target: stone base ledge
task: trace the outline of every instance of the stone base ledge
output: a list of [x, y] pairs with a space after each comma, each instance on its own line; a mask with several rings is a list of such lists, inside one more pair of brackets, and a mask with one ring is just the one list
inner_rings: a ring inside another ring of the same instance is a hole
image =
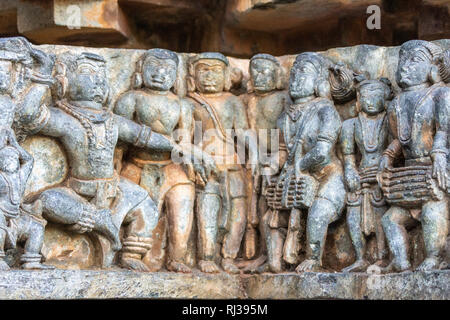
[[151, 273], [142, 273], [126, 271], [65, 270], [36, 271], [13, 270], [8, 272], [0, 272], [0, 299], [30, 300], [35, 299], [103, 299], [122, 298], [155, 299], [159, 298], [214, 299], [381, 299], [450, 299], [450, 270], [427, 272], [411, 272], [399, 274], [380, 275], [330, 273], [281, 274], [245, 275], [240, 276], [224, 274], [210, 275], [197, 272], [190, 274], [181, 274], [165, 272]]

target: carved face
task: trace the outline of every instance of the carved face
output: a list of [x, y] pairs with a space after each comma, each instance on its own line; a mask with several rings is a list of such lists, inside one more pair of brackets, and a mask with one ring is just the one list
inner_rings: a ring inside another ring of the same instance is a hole
[[380, 86], [374, 85], [366, 85], [362, 87], [358, 91], [358, 99], [360, 104], [361, 110], [365, 113], [369, 115], [375, 115], [385, 110], [385, 96], [384, 89]]
[[106, 74], [105, 64], [102, 62], [89, 59], [83, 59], [78, 61], [76, 70], [70, 73], [68, 77], [69, 84], [68, 85], [68, 91], [70, 100], [75, 101], [94, 101], [98, 103], [105, 103], [109, 89]]
[[143, 77], [144, 85], [148, 88], [155, 90], [162, 91], [167, 91], [171, 89], [176, 79], [177, 73], [177, 66], [176, 62], [170, 59], [160, 59], [150, 56], [145, 59], [143, 67]]
[[399, 61], [396, 76], [398, 85], [403, 88], [409, 87], [422, 84], [427, 82], [431, 67], [432, 66], [429, 60], [421, 50], [416, 49], [410, 52], [406, 52], [399, 57]]
[[197, 90], [202, 93], [218, 93], [223, 91], [225, 86], [225, 71], [226, 65], [221, 61], [214, 59], [200, 59], [195, 65], [195, 82]]
[[0, 151], [0, 169], [2, 172], [13, 173], [18, 171], [20, 167], [19, 155], [18, 154], [16, 150], [11, 147], [6, 147]]
[[315, 68], [312, 63], [307, 61], [303, 61], [296, 64], [292, 67], [290, 75], [289, 88], [289, 93], [292, 98], [295, 99], [307, 97], [313, 95], [315, 91], [315, 84], [318, 76]]
[[269, 60], [265, 59], [256, 59], [251, 61], [250, 66], [250, 74], [253, 87], [256, 91], [267, 92], [272, 91], [276, 89], [277, 76], [278, 66], [273, 62]]
[[4, 92], [8, 90], [9, 89], [11, 84], [12, 64], [10, 61], [2, 60], [0, 60], [0, 92]]

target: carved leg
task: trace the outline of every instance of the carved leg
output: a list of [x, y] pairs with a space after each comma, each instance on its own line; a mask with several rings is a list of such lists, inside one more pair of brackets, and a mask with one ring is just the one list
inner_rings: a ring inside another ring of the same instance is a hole
[[384, 206], [382, 207], [376, 207], [375, 206], [374, 211], [376, 218], [376, 230], [377, 252], [377, 260], [376, 264], [379, 265], [385, 264], [384, 263], [388, 256], [388, 251], [385, 234], [384, 233], [382, 225], [381, 220], [387, 209], [388, 208]]
[[348, 228], [350, 232], [350, 236], [352, 239], [353, 247], [355, 248], [356, 260], [353, 264], [343, 269], [342, 268], [342, 272], [364, 272], [370, 264], [364, 259], [364, 255], [366, 251], [366, 239], [363, 234], [361, 230], [361, 207], [355, 207], [347, 206], [347, 222]]
[[[281, 227], [274, 228], [270, 227], [270, 223], [271, 217], [273, 213], [271, 209], [268, 209], [262, 219], [262, 225], [264, 229], [264, 233], [266, 242], [268, 261], [268, 267], [270, 271], [274, 273], [278, 273], [282, 271], [282, 263], [283, 247], [285, 239], [285, 232], [283, 233]], [[274, 214], [279, 214], [278, 212]]]
[[296, 272], [315, 271], [321, 271], [321, 262], [327, 233], [328, 225], [337, 219], [338, 217], [335, 207], [331, 201], [323, 198], [317, 198], [312, 205], [308, 213], [307, 226], [307, 243], [308, 247], [307, 254], [307, 259], [300, 264], [296, 269]]
[[430, 201], [423, 205], [421, 218], [426, 254], [426, 258], [417, 269], [423, 271], [438, 269], [441, 261], [441, 254], [444, 252], [446, 244], [446, 239], [448, 232], [448, 200], [447, 199], [440, 201]]
[[202, 272], [211, 273], [216, 273], [220, 271], [214, 261], [216, 249], [218, 226], [218, 219], [221, 203], [221, 199], [219, 195], [215, 193], [202, 192], [198, 198], [198, 206], [197, 210], [198, 218], [199, 253], [200, 258], [199, 267]]
[[384, 232], [386, 236], [390, 250], [394, 257], [392, 262], [387, 268], [385, 272], [394, 271], [405, 271], [411, 269], [411, 265], [408, 258], [408, 239], [405, 225], [412, 223], [414, 221], [407, 209], [396, 207], [391, 207], [381, 219]]
[[195, 193], [195, 189], [193, 185], [184, 184], [173, 187], [166, 195], [166, 203], [169, 231], [169, 240], [168, 255], [169, 257], [167, 267], [170, 271], [189, 273], [192, 270], [184, 263], [187, 250], [187, 245], [192, 228], [194, 209]]
[[223, 242], [222, 251], [223, 260], [222, 261], [222, 266], [226, 272], [233, 273], [240, 273], [239, 268], [235, 265], [234, 260], [236, 258], [239, 251], [245, 230], [247, 217], [247, 202], [245, 197], [231, 199], [231, 206], [230, 223], [229, 221], [230, 228], [225, 237]]
[[22, 267], [24, 269], [36, 269], [41, 270], [50, 269], [54, 269], [54, 266], [46, 265], [41, 263], [41, 250], [43, 245], [44, 239], [44, 234], [46, 222], [43, 220], [37, 219], [30, 216], [24, 214], [20, 218], [19, 224], [19, 228], [21, 229], [19, 233], [26, 239], [24, 247], [24, 253], [21, 257]]
[[[151, 238], [153, 230], [156, 226], [158, 221], [159, 215], [156, 205], [150, 197], [147, 194], [144, 199], [126, 215], [123, 223], [125, 227], [123, 246], [120, 263], [123, 267], [137, 271], [149, 271], [149, 268], [142, 262], [142, 258], [151, 248]], [[125, 193], [123, 199], [127, 199], [126, 194]]]
[[113, 223], [111, 211], [107, 209], [98, 210], [91, 204], [70, 189], [66, 188], [56, 188], [43, 191], [39, 198], [42, 202], [44, 216], [49, 220], [58, 223], [72, 225], [70, 230], [80, 233], [89, 232], [93, 230], [100, 233], [109, 239], [112, 243], [113, 249], [119, 250], [121, 246], [119, 235], [119, 228]]
[[3, 214], [0, 213], [0, 271], [7, 271], [11, 269], [8, 265], [4, 260], [5, 255], [4, 250], [5, 241], [6, 237], [6, 220]]

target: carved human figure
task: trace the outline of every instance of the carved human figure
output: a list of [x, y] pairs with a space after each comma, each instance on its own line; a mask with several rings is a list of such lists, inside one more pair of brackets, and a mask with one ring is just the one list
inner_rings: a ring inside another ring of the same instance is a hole
[[[148, 191], [160, 211], [164, 205], [167, 211], [169, 240], [167, 268], [172, 271], [181, 272], [191, 272], [185, 261], [193, 221], [195, 194], [195, 177], [191, 167], [178, 164], [172, 161], [170, 151], [153, 151], [140, 147], [131, 147], [128, 151], [125, 164], [120, 174], [133, 180]], [[152, 128], [153, 132], [175, 137], [180, 145], [186, 144], [190, 149], [193, 131], [192, 103], [185, 99], [181, 99], [171, 91], [177, 76], [178, 57], [174, 52], [163, 49], [151, 49], [146, 52], [138, 62], [134, 80], [135, 89], [122, 94], [115, 104], [114, 113]], [[174, 133], [181, 133], [176, 138]]]
[[[194, 114], [194, 120], [201, 122], [201, 133], [204, 137], [200, 144], [204, 151], [215, 159], [219, 173], [210, 176], [206, 181], [200, 181], [204, 186], [198, 197], [198, 222], [200, 254], [199, 268], [205, 272], [219, 272], [218, 268], [214, 261], [219, 228], [225, 231], [221, 252], [223, 258], [221, 264], [225, 271], [238, 274], [239, 270], [235, 263], [241, 244], [247, 222], [247, 198], [244, 167], [239, 162], [232, 137], [226, 131], [231, 130], [248, 129], [248, 122], [244, 105], [240, 99], [228, 92], [231, 86], [230, 71], [228, 59], [220, 53], [202, 53], [193, 57], [189, 64], [189, 96], [195, 105]], [[237, 140], [244, 145], [247, 140], [247, 145], [251, 150], [250, 154], [252, 158], [250, 163], [257, 164], [257, 151], [254, 143], [249, 143], [244, 134], [237, 132]], [[251, 169], [256, 170], [254, 164]]]
[[[26, 39], [19, 37], [0, 39], [0, 270], [9, 270], [9, 266], [3, 259], [5, 255], [5, 247], [15, 248], [18, 242], [24, 242], [24, 252], [21, 257], [22, 269], [49, 269], [53, 268], [41, 263], [41, 252], [46, 222], [41, 215], [41, 208], [39, 200], [33, 204], [26, 204], [22, 202], [26, 184], [33, 167], [33, 158], [18, 143], [14, 131], [10, 128], [13, 124], [17, 100], [25, 98], [25, 102], [32, 103], [36, 102], [36, 98], [28, 92], [15, 92], [15, 90], [26, 85], [32, 87], [47, 87], [51, 83], [50, 79], [53, 63], [53, 59], [39, 50], [32, 48]], [[36, 71], [32, 69], [34, 62], [38, 67]]]
[[[346, 272], [365, 272], [370, 263], [366, 260], [366, 238], [375, 232], [377, 244], [377, 260], [375, 264], [380, 267], [384, 265], [388, 253], [384, 234], [381, 223], [381, 219], [387, 208], [386, 202], [378, 185], [376, 177], [379, 162], [383, 152], [388, 144], [388, 124], [385, 110], [386, 100], [390, 98], [392, 93], [389, 80], [384, 78], [378, 80], [362, 80], [357, 88], [357, 99], [360, 110], [358, 116], [344, 121], [340, 138], [341, 149], [344, 160], [344, 175], [347, 188], [347, 222], [356, 254], [356, 262], [341, 271]], [[362, 156], [358, 166], [356, 163], [357, 155]]]
[[[256, 54], [250, 59], [249, 68], [250, 80], [248, 86], [248, 93], [243, 98], [244, 102], [247, 106], [247, 113], [250, 129], [258, 135], [259, 169], [261, 175], [253, 176], [249, 173], [248, 181], [252, 181], [251, 193], [249, 195], [249, 201], [247, 225], [245, 236], [245, 252], [246, 258], [250, 259], [257, 253], [258, 249], [257, 235], [256, 231], [259, 226], [263, 240], [261, 244], [265, 248], [264, 226], [259, 224], [259, 212], [265, 213], [267, 209], [266, 200], [264, 194], [267, 183], [267, 179], [271, 172], [270, 168], [272, 157], [276, 155], [278, 150], [274, 150], [275, 154], [271, 154], [272, 147], [277, 149], [278, 145], [272, 145], [272, 135], [276, 133], [278, 117], [283, 110], [289, 98], [287, 93], [284, 89], [284, 73], [279, 61], [274, 56], [267, 54]], [[262, 160], [262, 154], [266, 156]], [[261, 254], [265, 250], [259, 250]]]
[[[62, 185], [45, 190], [38, 196], [42, 203], [44, 217], [51, 221], [68, 225], [71, 230], [80, 233], [95, 231], [107, 238], [98, 237], [103, 253], [103, 266], [111, 265], [116, 252], [122, 247], [119, 263], [124, 267], [140, 271], [147, 271], [148, 267], [140, 260], [150, 248], [152, 232], [157, 223], [159, 214], [157, 208], [145, 189], [118, 175], [114, 170], [113, 160], [114, 150], [118, 140], [137, 146], [163, 152], [177, 148], [173, 141], [155, 132], [146, 126], [112, 113], [109, 108], [108, 97], [109, 87], [106, 72], [106, 63], [103, 57], [92, 53], [73, 54], [66, 53], [59, 55], [56, 66], [57, 94], [59, 99], [53, 108], [41, 103], [28, 104], [19, 111], [22, 124], [26, 124], [30, 133], [38, 133], [57, 138], [63, 145], [67, 153], [70, 170], [68, 178]], [[49, 94], [48, 90], [36, 88], [33, 95], [43, 97]], [[124, 226], [123, 248], [119, 236], [120, 226]]]
[[[381, 172], [379, 180], [387, 200], [392, 205], [382, 219], [383, 228], [393, 257], [392, 263], [383, 271], [404, 271], [412, 268], [408, 258], [408, 240], [406, 228], [419, 220], [422, 226], [426, 257], [424, 261], [418, 266], [417, 270], [430, 270], [439, 268], [441, 261], [441, 254], [445, 248], [448, 231], [449, 200], [448, 191], [448, 167], [450, 116], [450, 89], [441, 82], [442, 77], [449, 74], [449, 66], [442, 62], [442, 49], [433, 43], [419, 40], [405, 42], [400, 48], [396, 79], [403, 92], [394, 98], [388, 109], [389, 129], [394, 139], [383, 154], [379, 168]], [[401, 154], [405, 158], [404, 167], [393, 168], [394, 162]]]
[[[342, 165], [336, 155], [335, 147], [341, 127], [341, 120], [330, 98], [329, 71], [332, 63], [319, 54], [307, 52], [297, 56], [290, 74], [289, 93], [294, 103], [287, 106], [278, 120], [278, 126], [281, 130], [281, 139], [285, 145], [280, 147], [280, 153], [287, 153], [282, 169], [280, 175], [273, 180], [268, 190], [269, 209], [264, 217], [264, 222], [270, 229], [267, 239], [269, 269], [273, 272], [280, 272], [282, 268], [282, 258], [291, 264], [296, 262], [298, 257], [301, 210], [308, 209], [306, 227], [307, 247], [305, 260], [296, 267], [297, 272], [321, 270], [322, 258], [328, 225], [339, 218], [343, 210], [346, 194], [344, 185]], [[289, 226], [285, 241], [282, 229]]]

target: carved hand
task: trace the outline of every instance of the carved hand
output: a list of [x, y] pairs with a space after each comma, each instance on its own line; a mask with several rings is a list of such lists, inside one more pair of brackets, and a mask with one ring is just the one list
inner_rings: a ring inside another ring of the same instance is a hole
[[40, 70], [39, 70], [42, 74], [49, 75], [49, 77], [52, 73], [53, 65], [54, 65], [55, 57], [53, 54], [48, 54], [43, 52], [43, 51], [30, 47], [30, 55], [40, 66]]
[[393, 160], [387, 155], [383, 155], [380, 160], [379, 166], [378, 168], [378, 172], [381, 172], [385, 170], [386, 169], [392, 168], [393, 164]]
[[448, 189], [447, 188], [447, 182], [448, 178], [447, 169], [447, 158], [445, 153], [444, 153], [438, 152], [440, 153], [433, 153], [432, 155], [433, 163], [432, 176], [437, 179], [439, 187], [444, 190]]
[[360, 177], [358, 172], [353, 168], [346, 168], [345, 173], [345, 181], [350, 192], [354, 192], [360, 189], [361, 188]]

